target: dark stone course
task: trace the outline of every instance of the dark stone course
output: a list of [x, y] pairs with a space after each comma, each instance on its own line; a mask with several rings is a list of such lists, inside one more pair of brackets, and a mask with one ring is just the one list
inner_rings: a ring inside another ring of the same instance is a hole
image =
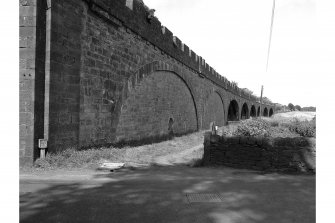
[[[297, 138], [267, 138], [237, 137], [229, 137], [213, 135], [207, 131], [205, 135], [203, 165], [222, 165], [236, 168], [260, 170], [273, 172], [274, 171], [284, 172], [315, 173], [316, 168], [315, 163], [315, 139], [299, 137]], [[253, 142], [259, 142], [259, 140], [263, 142], [261, 146]]]

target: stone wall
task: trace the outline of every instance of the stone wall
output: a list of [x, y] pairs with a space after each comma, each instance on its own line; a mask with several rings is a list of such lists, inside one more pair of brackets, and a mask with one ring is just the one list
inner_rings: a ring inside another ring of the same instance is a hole
[[[56, 152], [71, 147], [81, 148], [122, 142], [141, 141], [167, 137], [172, 132], [178, 135], [209, 128], [209, 123], [215, 121], [217, 125], [223, 125], [227, 123], [229, 101], [236, 100], [240, 109], [245, 102], [249, 108], [254, 105], [257, 109], [260, 105], [257, 98], [247, 94], [220, 75], [176, 36], [159, 22], [157, 18], [148, 19], [148, 9], [139, 1], [113, 0], [60, 0], [42, 1], [42, 0], [20, 1], [20, 157], [30, 162], [39, 156], [38, 139], [48, 139], [48, 152]], [[275, 108], [269, 104], [262, 107]]]
[[69, 146], [87, 147], [91, 146], [130, 141], [146, 141], [153, 138], [165, 138], [168, 134], [168, 121], [173, 118], [173, 133], [178, 134], [184, 134], [202, 129], [209, 128], [210, 121], [215, 121], [219, 125], [223, 125], [226, 121], [223, 105], [229, 103], [231, 95], [241, 103], [251, 100], [250, 96], [243, 95], [241, 91], [224, 78], [216, 73], [203, 59], [199, 57], [170, 32], [167, 28], [163, 29], [157, 18], [147, 22], [147, 12], [144, 5], [136, 1], [132, 10], [120, 1], [92, 1], [88, 4], [84, 1], [68, 1], [52, 0], [52, 30], [50, 67], [50, 124], [49, 145], [50, 151], [61, 150]]
[[204, 165], [222, 165], [236, 168], [262, 170], [267, 171], [279, 171], [302, 172], [315, 172], [315, 139], [299, 137], [295, 138], [273, 138], [251, 137], [229, 137], [213, 135], [209, 132], [205, 134], [204, 151]]

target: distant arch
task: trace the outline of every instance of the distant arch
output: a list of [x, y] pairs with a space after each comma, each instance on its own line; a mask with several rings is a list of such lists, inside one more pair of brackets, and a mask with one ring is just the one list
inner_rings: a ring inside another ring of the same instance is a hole
[[250, 115], [252, 117], [256, 117], [256, 109], [254, 105], [251, 106]]
[[266, 117], [268, 117], [268, 110], [265, 106], [263, 113], [263, 116]]
[[273, 109], [271, 108], [270, 107], [269, 116], [270, 117], [272, 117], [273, 113]]
[[241, 120], [248, 119], [249, 117], [249, 111], [247, 103], [244, 103], [242, 107], [241, 114]]
[[236, 100], [232, 100], [229, 105], [228, 112], [228, 121], [238, 121], [239, 119], [239, 108], [238, 104]]

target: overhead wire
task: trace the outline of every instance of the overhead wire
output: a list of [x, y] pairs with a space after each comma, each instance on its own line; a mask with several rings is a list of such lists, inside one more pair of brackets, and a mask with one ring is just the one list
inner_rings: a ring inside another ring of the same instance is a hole
[[268, 69], [269, 60], [270, 52], [271, 44], [272, 36], [273, 24], [274, 20], [275, 6], [275, 0], [273, 0], [272, 15], [271, 19], [270, 32], [269, 40], [268, 51], [267, 58], [266, 69], [266, 73]]

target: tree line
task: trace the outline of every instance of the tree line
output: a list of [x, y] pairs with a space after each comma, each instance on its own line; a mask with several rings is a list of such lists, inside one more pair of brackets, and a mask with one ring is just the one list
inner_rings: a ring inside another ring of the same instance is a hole
[[292, 103], [290, 103], [287, 105], [276, 104], [276, 112], [280, 112], [293, 111], [305, 111], [316, 112], [316, 107], [311, 106], [307, 107], [302, 107], [299, 105], [295, 105]]

